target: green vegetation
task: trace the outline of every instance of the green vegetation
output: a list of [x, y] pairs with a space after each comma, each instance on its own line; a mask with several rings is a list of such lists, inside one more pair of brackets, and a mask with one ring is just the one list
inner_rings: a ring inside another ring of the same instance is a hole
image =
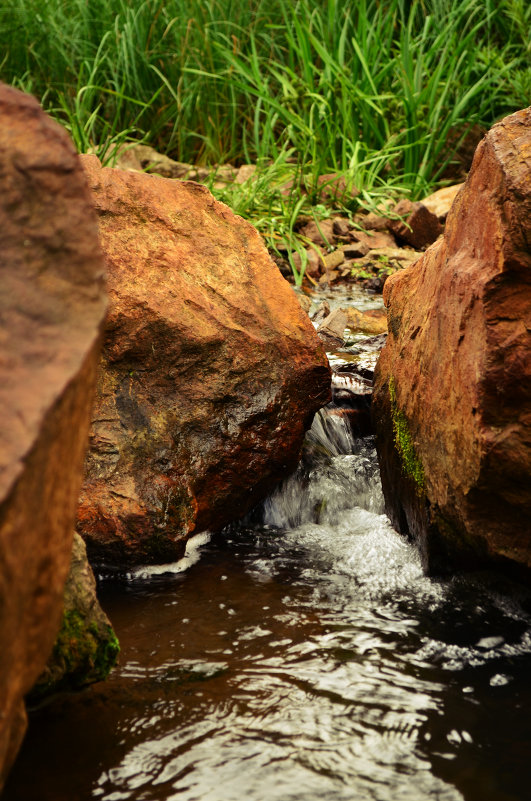
[[392, 376], [389, 381], [389, 393], [391, 405], [391, 415], [393, 426], [395, 446], [400, 457], [404, 473], [415, 483], [418, 495], [422, 493], [425, 487], [425, 478], [423, 466], [421, 461], [417, 455], [410, 432], [408, 421], [405, 414], [399, 407], [397, 402], [395, 382]]
[[219, 190], [224, 200], [253, 221], [275, 248], [297, 249], [294, 225], [301, 212], [311, 215], [319, 201], [317, 176], [338, 171], [360, 191], [356, 199], [337, 204], [345, 211], [373, 205], [379, 198], [409, 194], [415, 199], [442, 178], [471, 125], [488, 128], [497, 118], [527, 105], [531, 94], [531, 5], [524, 0], [285, 0], [87, 0], [3, 0], [0, 11], [0, 78], [37, 95], [45, 108], [68, 128], [79, 151], [95, 149], [104, 160], [111, 159], [116, 146], [130, 139], [143, 140], [177, 160], [203, 164], [258, 163], [260, 183]]
[[86, 617], [76, 609], [71, 609], [64, 613], [62, 624], [54, 646], [53, 657], [57, 662], [64, 665], [65, 679], [70, 685], [83, 686], [89, 676], [91, 681], [105, 679], [115, 664], [120, 650], [118, 641], [111, 626], [105, 625], [100, 628], [93, 622], [87, 626]]
[[48, 666], [30, 693], [31, 703], [37, 702], [51, 693], [66, 689], [79, 689], [87, 684], [105, 679], [116, 663], [120, 649], [118, 641], [112, 627], [106, 624], [98, 625], [95, 621], [88, 623], [84, 613], [74, 608], [65, 611]]

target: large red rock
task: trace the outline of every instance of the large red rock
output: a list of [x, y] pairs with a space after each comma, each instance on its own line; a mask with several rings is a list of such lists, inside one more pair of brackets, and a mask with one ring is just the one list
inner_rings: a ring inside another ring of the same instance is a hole
[[64, 585], [70, 563], [74, 519], [87, 441], [91, 402], [99, 355], [100, 331], [105, 309], [102, 255], [98, 243], [97, 224], [85, 178], [67, 134], [44, 114], [34, 99], [6, 86], [0, 86], [0, 243], [2, 283], [0, 296], [0, 786], [25, 731], [24, 697], [45, 666], [59, 628]]
[[470, 173], [449, 214], [445, 234], [414, 265], [387, 279], [384, 298], [388, 308], [389, 337], [378, 364], [374, 394], [374, 412], [378, 430], [381, 470], [388, 511], [395, 526], [417, 538], [424, 551], [427, 566], [434, 570], [447, 568], [453, 563], [475, 565], [490, 560], [531, 568], [531, 108], [512, 115], [495, 125], [478, 147]]
[[219, 526], [243, 514], [266, 494], [277, 480], [296, 466], [304, 432], [317, 409], [329, 399], [330, 375], [327, 360], [309, 320], [299, 306], [295, 294], [270, 259], [256, 230], [220, 203], [201, 185], [101, 167], [95, 156], [83, 159], [99, 215], [101, 239], [107, 260], [110, 304], [86, 474], [77, 522], [92, 558], [116, 565], [171, 561], [181, 556], [190, 533]]

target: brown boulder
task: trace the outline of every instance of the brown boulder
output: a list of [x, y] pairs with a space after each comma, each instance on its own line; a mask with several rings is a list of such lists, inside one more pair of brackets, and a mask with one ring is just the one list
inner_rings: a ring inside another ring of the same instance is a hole
[[474, 565], [493, 559], [531, 568], [531, 108], [512, 115], [495, 125], [479, 146], [466, 184], [455, 200], [448, 217], [445, 235], [416, 264], [389, 278], [383, 291], [388, 309], [389, 336], [378, 365], [373, 403], [378, 432], [381, 470], [388, 511], [395, 526], [419, 540], [429, 569], [447, 569], [453, 562]]
[[403, 199], [393, 208], [393, 214], [397, 215], [403, 219], [389, 219], [388, 228], [398, 239], [416, 249], [422, 249], [432, 244], [436, 240], [443, 230], [437, 216], [420, 202], [413, 202], [407, 199]]
[[118, 565], [179, 559], [191, 532], [218, 527], [246, 512], [266, 494], [277, 480], [296, 466], [304, 432], [317, 409], [329, 399], [330, 375], [326, 357], [291, 288], [270, 259], [257, 232], [199, 185], [103, 168], [93, 156], [83, 158], [100, 218], [100, 234], [107, 261], [110, 304], [97, 399], [77, 526], [94, 558]]
[[64, 131], [44, 114], [35, 99], [5, 86], [0, 86], [0, 185], [0, 234], [2, 258], [2, 290], [0, 294], [0, 421], [0, 785], [20, 743], [26, 725], [23, 698], [44, 668], [60, 624], [64, 584], [70, 563], [73, 525], [88, 431], [89, 415], [99, 351], [100, 330], [105, 308], [102, 258], [98, 243], [97, 225], [85, 179], [73, 147]]
[[387, 318], [384, 309], [375, 309], [362, 311], [352, 306], [347, 309], [347, 323], [348, 327], [355, 331], [359, 331], [374, 335], [382, 334], [387, 332]]

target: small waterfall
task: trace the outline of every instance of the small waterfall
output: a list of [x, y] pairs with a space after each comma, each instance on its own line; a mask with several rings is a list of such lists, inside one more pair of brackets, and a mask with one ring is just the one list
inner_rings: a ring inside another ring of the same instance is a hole
[[383, 498], [381, 490], [377, 460], [372, 437], [357, 438], [353, 433], [347, 412], [332, 403], [316, 414], [311, 429], [306, 435], [301, 463], [295, 473], [284, 481], [262, 505], [258, 514], [254, 513], [253, 522], [277, 528], [292, 529], [306, 523], [334, 525], [339, 513], [348, 508], [359, 507], [376, 514], [383, 514]]

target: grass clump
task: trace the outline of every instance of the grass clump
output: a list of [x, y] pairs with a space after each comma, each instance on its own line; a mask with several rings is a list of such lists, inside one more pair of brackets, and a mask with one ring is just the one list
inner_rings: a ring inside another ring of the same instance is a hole
[[[214, 191], [267, 234], [274, 218], [272, 238], [292, 246], [295, 220], [302, 211], [308, 215], [320, 202], [318, 176], [339, 172], [358, 193], [336, 203], [344, 211], [373, 207], [379, 198], [399, 195], [421, 196], [445, 175], [468, 130], [488, 128], [496, 119], [528, 104], [531, 93], [531, 5], [521, 0], [377, 0], [199, 0], [46, 0], [4, 0], [0, 9], [0, 79], [37, 95], [46, 110], [66, 126], [80, 151], [95, 150], [103, 160], [111, 160], [118, 146], [132, 139], [144, 141], [177, 160], [201, 165], [258, 163], [261, 179], [257, 186]], [[294, 188], [288, 193], [278, 191], [284, 175]]]
[[423, 0], [256, 0], [243, 4], [228, 0], [135, 0], [4, 0], [0, 11], [1, 79], [36, 93], [46, 107], [77, 131], [79, 143], [99, 147], [122, 133], [140, 133], [152, 144], [180, 161], [203, 162], [275, 160], [286, 145], [293, 148], [299, 163], [314, 165], [315, 174], [350, 169], [366, 161], [377, 174], [390, 171], [434, 181], [450, 157], [448, 134], [474, 123], [489, 126], [495, 118], [528, 103], [531, 74], [529, 65], [531, 12], [523, 0]]

